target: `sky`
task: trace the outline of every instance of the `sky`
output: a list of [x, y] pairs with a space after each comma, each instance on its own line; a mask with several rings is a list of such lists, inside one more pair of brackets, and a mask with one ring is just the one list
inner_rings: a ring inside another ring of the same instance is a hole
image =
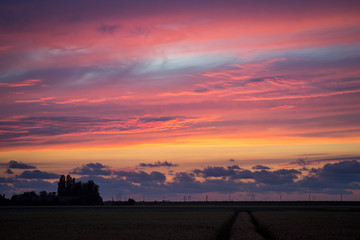
[[360, 1], [301, 1], [229, 0], [225, 1], [199, 0], [166, 1], [162, 0], [103, 1], [97, 0], [62, 1], [28, 0], [2, 0], [0, 4], [0, 193], [8, 196], [26, 191], [57, 191], [58, 176], [70, 174], [81, 181], [94, 180], [100, 187], [100, 192], [104, 199], [169, 200], [217, 200], [277, 200], [281, 194], [284, 200], [332, 200], [360, 200]]

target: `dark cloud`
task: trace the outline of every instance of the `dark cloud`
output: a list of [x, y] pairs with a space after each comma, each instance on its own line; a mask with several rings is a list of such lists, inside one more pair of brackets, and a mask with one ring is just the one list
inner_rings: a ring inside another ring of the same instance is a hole
[[13, 174], [14, 173], [10, 168], [6, 170], [5, 173], [9, 174]]
[[228, 177], [234, 175], [236, 172], [236, 170], [240, 170], [240, 168], [238, 165], [234, 165], [232, 166], [228, 166], [227, 168], [221, 167], [213, 167], [209, 166], [201, 170], [199, 169], [195, 169], [193, 172], [198, 176], [205, 177], [203, 178], [214, 177]]
[[307, 157], [322, 156], [327, 155], [327, 153], [308, 153], [304, 154], [299, 154], [299, 156], [303, 157]]
[[[25, 121], [30, 124], [32, 125], [39, 121], [48, 121], [56, 123], [62, 122], [79, 123], [87, 122], [88, 123], [93, 123], [95, 120], [94, 118], [84, 117], [69, 117], [63, 116], [61, 117], [34, 117], [22, 118], [21, 121]], [[101, 121], [111, 121], [109, 120], [101, 119], [103, 120]], [[99, 119], [95, 119], [97, 120], [95, 121], [99, 121]]]
[[41, 180], [19, 180], [13, 183], [16, 190], [17, 188], [25, 189], [33, 190], [37, 192], [45, 190], [45, 191], [56, 192], [57, 188], [57, 182], [53, 183]]
[[265, 82], [269, 80], [276, 80], [277, 78], [281, 78], [284, 76], [278, 76], [274, 77], [268, 77], [254, 78], [247, 80], [247, 83], [258, 83]]
[[164, 122], [174, 120], [178, 118], [179, 117], [148, 117], [144, 118], [140, 118], [139, 120], [143, 122]]
[[311, 168], [309, 171], [309, 173], [315, 174], [319, 172], [321, 170], [316, 168]]
[[130, 182], [137, 183], [160, 183], [164, 183], [166, 179], [166, 176], [162, 173], [156, 171], [150, 172], [152, 173], [147, 173], [143, 171], [137, 171], [139, 172], [131, 171], [117, 171], [115, 172], [114, 172], [117, 176], [126, 180]]
[[235, 160], [233, 159], [229, 159], [230, 162], [235, 162]]
[[270, 168], [266, 166], [260, 165], [255, 165], [257, 166], [253, 166], [252, 169], [257, 170], [269, 170]]
[[321, 168], [316, 169], [314, 168], [310, 170], [311, 175], [304, 177], [304, 179], [298, 182], [298, 186], [303, 188], [310, 192], [316, 192], [329, 193], [331, 192], [335, 194], [345, 193], [344, 191], [358, 188], [360, 180], [360, 162], [353, 160], [351, 161], [344, 161], [337, 163], [329, 163], [325, 165]]
[[10, 162], [9, 160], [8, 166], [9, 168], [16, 169], [36, 169], [36, 167], [31, 165], [26, 164], [19, 161], [17, 161], [11, 160]]
[[345, 161], [356, 161], [360, 160], [360, 156], [338, 156], [336, 157], [331, 157], [318, 159], [312, 160], [307, 161], [310, 163], [315, 163], [328, 162]]
[[[113, 123], [120, 121], [119, 119], [104, 119], [100, 118], [78, 117], [34, 117], [24, 118], [12, 121], [2, 122], [0, 126], [0, 130], [5, 130], [8, 132], [0, 135], [0, 141], [5, 143], [13, 140], [19, 142], [16, 138], [23, 137], [34, 137], [49, 136], [53, 136], [71, 133], [82, 132], [88, 132], [95, 128]], [[23, 131], [21, 133], [17, 132], [17, 129], [22, 129]], [[68, 140], [71, 142], [71, 139]]]
[[92, 180], [97, 184], [99, 185], [99, 189], [101, 196], [105, 197], [105, 199], [112, 199], [110, 198], [117, 196], [115, 195], [121, 194], [125, 195], [126, 194], [130, 195], [131, 194], [146, 193], [146, 190], [141, 186], [136, 185], [129, 181], [119, 178], [107, 178], [100, 176], [84, 176], [80, 178], [79, 177], [78, 181], [87, 182], [88, 180]]
[[93, 0], [80, 0], [75, 2], [67, 0], [58, 2], [36, 1], [17, 1], [1, 0], [0, 17], [0, 27], [9, 32], [18, 31], [23, 31], [27, 29], [34, 29], [34, 25], [43, 21], [47, 20], [41, 27], [51, 30], [50, 26], [65, 24], [74, 24], [92, 21], [95, 19], [100, 20], [108, 18], [122, 21], [132, 18], [137, 18], [162, 15], [177, 15], [180, 13], [187, 12], [191, 15], [197, 14], [203, 17], [215, 17], [219, 14], [234, 15], [249, 18], [270, 17], [274, 15], [284, 16], [283, 12], [290, 13], [285, 16], [297, 19], [324, 13], [329, 14], [360, 8], [357, 1], [348, 1], [344, 2], [334, 1], [327, 1], [325, 7], [322, 0], [308, 1], [310, 0], [301, 1], [302, 5], [297, 1], [277, 1], [271, 4], [268, 1], [262, 0], [254, 2], [250, 1], [239, 1], [231, 0], [224, 2], [200, 0], [196, 1], [187, 0], [172, 2], [161, 0], [146, 1], [142, 0], [130, 1], [120, 1], [110, 0], [103, 4], [102, 2]]
[[264, 170], [253, 172], [253, 177], [256, 182], [266, 184], [276, 184], [280, 185], [288, 183], [293, 183], [295, 179], [297, 179], [301, 172], [297, 170], [293, 169], [279, 169], [281, 170], [271, 171]]
[[236, 165], [226, 167], [207, 167], [201, 170], [197, 169], [193, 170], [194, 174], [199, 177], [205, 178], [207, 180], [211, 180], [211, 178], [220, 178], [229, 182], [240, 179], [251, 179], [258, 183], [268, 185], [275, 185], [273, 184], [282, 185], [292, 183], [296, 180], [301, 173], [299, 170], [291, 169], [282, 169], [274, 171], [269, 171], [268, 167], [260, 165], [253, 167], [258, 170], [256, 171], [245, 170]]
[[175, 164], [174, 164], [170, 162], [165, 161], [163, 162], [158, 161], [154, 163], [141, 163], [140, 162], [139, 167], [175, 167], [179, 165]]
[[[308, 159], [300, 158], [295, 161], [290, 163], [291, 164], [296, 164], [300, 166], [304, 166], [318, 163], [327, 162], [331, 162], [350, 161], [356, 161], [360, 160], [360, 156], [332, 156], [332, 157], [313, 159]], [[326, 154], [309, 154], [305, 156], [311, 156], [324, 155]]]
[[209, 89], [205, 88], [198, 88], [194, 90], [194, 92], [199, 93], [203, 93], [209, 91]]
[[15, 179], [13, 178], [0, 177], [0, 183], [10, 183], [14, 182]]
[[241, 170], [243, 171], [238, 171], [233, 175], [229, 178], [234, 180], [237, 179], [253, 179], [254, 177], [253, 172], [252, 172], [248, 170]]
[[111, 175], [112, 172], [109, 167], [104, 165], [100, 163], [89, 163], [79, 167], [78, 167], [74, 169], [70, 172], [71, 174], [86, 175], [102, 175], [106, 176]]
[[60, 175], [54, 173], [50, 173], [38, 170], [34, 170], [32, 171], [25, 171], [18, 176], [19, 178], [32, 179], [55, 179], [60, 177]]
[[[301, 171], [296, 169], [287, 169], [271, 170], [267, 169], [255, 170], [249, 170], [243, 169], [236, 165], [221, 167], [209, 166], [202, 169], [196, 169], [186, 172], [172, 172], [172, 179], [168, 181], [164, 173], [153, 171], [149, 173], [142, 171], [114, 171], [112, 175], [100, 176], [100, 173], [111, 173], [112, 171], [107, 167], [99, 163], [89, 163], [76, 170], [86, 174], [78, 180], [82, 181], [93, 180], [100, 186], [100, 191], [106, 199], [110, 199], [115, 194], [145, 194], [148, 196], [160, 196], [166, 194], [175, 194], [208, 193], [214, 192], [215, 193], [230, 194], [238, 192], [259, 193], [265, 194], [270, 193], [313, 193], [336, 194], [350, 194], [355, 190], [360, 189], [360, 162], [353, 160], [351, 161], [344, 161], [337, 163], [329, 163], [319, 168], [307, 169], [303, 176]], [[44, 172], [37, 170], [33, 171], [25, 171], [21, 175], [14, 178], [10, 178], [0, 177], [0, 189], [4, 189], [3, 192], [7, 194], [21, 188], [43, 190], [44, 187], [52, 191], [56, 191], [56, 184], [52, 184], [41, 180], [55, 177], [59, 175]]]
[[104, 24], [102, 25], [98, 28], [98, 32], [99, 31], [103, 33], [107, 33], [112, 34], [118, 29], [122, 27], [119, 25], [108, 25]]
[[7, 184], [0, 183], [0, 192], [3, 194], [10, 195], [5, 193], [10, 193], [11, 190], [13, 190], [15, 189], [11, 186]]
[[190, 172], [177, 172], [174, 177], [172, 182], [168, 183], [166, 186], [166, 191], [170, 193], [179, 194], [200, 193], [207, 192], [205, 185], [195, 179], [195, 174]]
[[308, 161], [307, 161], [304, 159], [300, 158], [298, 159], [294, 162], [289, 163], [292, 164], [296, 164], [301, 166], [305, 166], [309, 164]]
[[173, 178], [174, 182], [179, 183], [191, 183], [195, 182], [195, 175], [193, 173], [181, 172], [177, 172], [175, 175], [174, 180]]
[[[360, 134], [360, 130], [356, 127], [353, 127], [355, 128], [344, 130], [340, 130], [326, 131], [320, 130], [308, 133], [305, 133], [297, 134], [297, 136], [310, 137], [344, 137], [351, 133], [355, 133]], [[349, 120], [343, 120], [344, 124]]]
[[284, 69], [297, 71], [298, 70], [307, 69], [310, 71], [317, 69], [330, 69], [334, 67], [341, 67], [339, 68], [348, 67], [354, 67], [360, 63], [360, 55], [343, 56], [339, 57], [340, 56], [333, 55], [332, 61], [326, 61], [321, 57], [303, 59], [294, 57], [287, 58], [286, 60], [279, 60], [273, 62], [268, 66], [269, 70], [280, 71]]
[[[182, 120], [186, 117], [152, 117], [138, 118], [135, 122], [133, 118], [129, 119], [103, 118], [77, 117], [72, 117], [65, 116], [61, 117], [31, 117], [18, 119], [10, 121], [2, 121], [0, 125], [0, 130], [4, 130], [4, 133], [0, 133], [0, 145], [3, 146], [41, 145], [46, 145], [77, 142], [85, 142], [89, 140], [77, 138], [76, 139], [63, 137], [59, 138], [55, 137], [66, 134], [84, 132], [89, 133], [99, 131], [125, 131], [143, 128], [152, 128], [152, 126], [143, 123], [165, 122], [177, 119]], [[50, 140], [46, 140], [48, 136], [54, 136]], [[56, 109], [57, 105], [56, 103], [54, 107]]]
[[[124, 194], [144, 194], [156, 196], [161, 196], [164, 194], [179, 194], [208, 193], [212, 192], [229, 194], [238, 192], [259, 193], [265, 194], [270, 193], [305, 193], [309, 192], [316, 193], [337, 194], [335, 193], [349, 194], [356, 189], [360, 189], [360, 163], [357, 161], [345, 161], [340, 163], [328, 164], [321, 168], [312, 169], [309, 176], [305, 176], [303, 180], [299, 180], [301, 175], [301, 171], [295, 169], [263, 170], [245, 170], [236, 165], [225, 167], [217, 167], [209, 166], [203, 169], [197, 169], [186, 172], [174, 172], [172, 181], [166, 182], [166, 177], [163, 173], [157, 172], [147, 173], [143, 171], [119, 171], [115, 172], [116, 178], [105, 178], [98, 176], [94, 176], [95, 182], [99, 182], [101, 193], [111, 194], [120, 190]], [[238, 181], [241, 179], [248, 179], [252, 181], [246, 182]]]
[[10, 197], [15, 193], [21, 193], [25, 191], [32, 191], [39, 192], [41, 191], [56, 192], [57, 188], [57, 182], [53, 183], [48, 182], [40, 179], [32, 180], [27, 179], [25, 180], [21, 179], [9, 178], [5, 179], [0, 177], [0, 193], [4, 194], [8, 197]]

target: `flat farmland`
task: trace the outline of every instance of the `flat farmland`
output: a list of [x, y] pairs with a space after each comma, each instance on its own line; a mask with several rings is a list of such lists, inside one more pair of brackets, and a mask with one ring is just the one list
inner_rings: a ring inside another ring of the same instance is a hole
[[269, 211], [265, 212], [256, 212], [252, 213], [254, 219], [259, 231], [269, 239], [297, 240], [304, 239], [325, 240], [336, 239], [353, 240], [360, 239], [360, 212], [327, 211]]
[[35, 207], [7, 206], [0, 207], [0, 239], [56, 239], [138, 239], [172, 240], [182, 239], [213, 240], [274, 239], [342, 239], [351, 240], [360, 239], [360, 202], [336, 203], [330, 202], [326, 203], [290, 202], [275, 203], [271, 202], [229, 202], [199, 203], [195, 202], [190, 204], [178, 203], [152, 204], [148, 203], [129, 206], [42, 206]]
[[223, 227], [229, 220], [233, 216], [233, 212], [225, 211], [171, 211], [171, 209], [164, 211], [159, 211], [155, 208], [151, 208], [144, 211], [134, 208], [129, 209], [107, 208], [84, 208], [80, 207], [60, 208], [43, 207], [35, 208], [25, 208], [11, 208], [1, 209], [0, 220], [0, 239], [85, 239], [89, 240], [96, 239], [176, 239], [182, 240], [187, 239], [218, 239]]

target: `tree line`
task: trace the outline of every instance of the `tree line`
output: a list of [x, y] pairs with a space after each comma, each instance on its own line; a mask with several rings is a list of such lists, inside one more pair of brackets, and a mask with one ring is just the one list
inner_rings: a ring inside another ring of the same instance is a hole
[[103, 204], [103, 200], [99, 193], [99, 186], [93, 182], [95, 181], [90, 180], [86, 182], [76, 182], [74, 177], [73, 179], [70, 175], [65, 176], [63, 174], [59, 179], [57, 192], [51, 192], [41, 191], [38, 195], [35, 191], [26, 192], [19, 194], [15, 194], [8, 200], [5, 196], [0, 194], [0, 204], [3, 205], [99, 205]]

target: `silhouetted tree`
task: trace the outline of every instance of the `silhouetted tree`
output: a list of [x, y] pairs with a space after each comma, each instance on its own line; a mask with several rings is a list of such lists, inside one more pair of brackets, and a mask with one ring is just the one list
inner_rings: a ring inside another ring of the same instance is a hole
[[135, 205], [135, 200], [130, 198], [128, 200], [128, 205]]
[[53, 205], [57, 203], [57, 197], [55, 192], [51, 192], [47, 193], [46, 191], [41, 191], [38, 196], [34, 191], [30, 191], [32, 192], [25, 192], [21, 194], [14, 194], [11, 198], [10, 203], [16, 205]]
[[102, 204], [103, 201], [99, 193], [99, 186], [97, 185], [91, 180], [85, 183], [79, 182], [75, 182], [75, 178], [73, 178], [68, 174], [66, 178], [63, 174], [59, 179], [58, 188], [58, 196], [60, 197], [60, 201], [65, 203], [78, 204]]
[[6, 205], [11, 201], [5, 197], [5, 194], [0, 194], [0, 205]]
[[62, 175], [61, 176], [58, 183], [58, 196], [62, 196], [65, 195], [66, 183], [65, 177], [66, 176]]

